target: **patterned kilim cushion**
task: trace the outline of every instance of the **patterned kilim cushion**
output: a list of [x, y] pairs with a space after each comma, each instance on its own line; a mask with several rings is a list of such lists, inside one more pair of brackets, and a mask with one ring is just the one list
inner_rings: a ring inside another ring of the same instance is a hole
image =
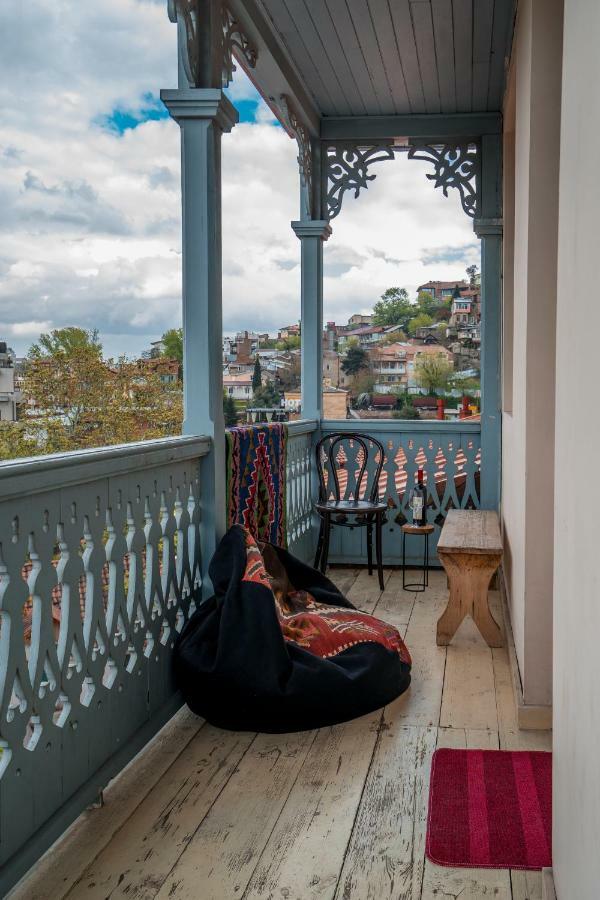
[[270, 542], [283, 547], [287, 546], [286, 523], [286, 475], [287, 425], [279, 423], [230, 428], [226, 433], [227, 447], [227, 525], [241, 524], [258, 540]]

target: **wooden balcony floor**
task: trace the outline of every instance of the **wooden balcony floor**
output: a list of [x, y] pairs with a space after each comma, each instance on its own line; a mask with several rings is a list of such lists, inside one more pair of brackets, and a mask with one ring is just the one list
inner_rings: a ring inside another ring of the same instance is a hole
[[[132, 811], [116, 829], [114, 801], [89, 814], [77, 841], [93, 861], [74, 882], [72, 859], [61, 862], [59, 850], [52, 863], [52, 877], [39, 888], [19, 891], [21, 897], [66, 896], [69, 900], [177, 898], [192, 900], [228, 900], [232, 898], [281, 900], [391, 898], [513, 898], [517, 900], [541, 898], [541, 873], [501, 870], [452, 869], [435, 866], [425, 859], [426, 812], [431, 755], [437, 746], [527, 749], [551, 749], [549, 732], [518, 732], [506, 650], [489, 650], [470, 622], [465, 623], [449, 649], [435, 645], [435, 623], [447, 600], [446, 582], [442, 572], [432, 572], [430, 589], [422, 595], [402, 592], [400, 571], [386, 571], [386, 590], [382, 593], [364, 570], [334, 569], [330, 575], [358, 606], [400, 627], [413, 657], [413, 683], [408, 693], [383, 710], [334, 728], [282, 736], [226, 733], [182, 712], [178, 749], [165, 742], [160, 777], [149, 790], [144, 779], [156, 780], [146, 763], [125, 799]], [[80, 844], [97, 841], [97, 850]]]

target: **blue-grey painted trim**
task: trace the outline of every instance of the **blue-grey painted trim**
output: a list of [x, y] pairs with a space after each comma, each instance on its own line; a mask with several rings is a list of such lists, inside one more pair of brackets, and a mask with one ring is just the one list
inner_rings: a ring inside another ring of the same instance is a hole
[[498, 113], [430, 115], [418, 115], [325, 117], [321, 119], [321, 140], [367, 140], [400, 137], [424, 138], [446, 140], [451, 138], [460, 139], [476, 139], [485, 134], [502, 134], [502, 114]]
[[139, 470], [206, 456], [210, 452], [211, 442], [209, 437], [191, 435], [164, 438], [153, 440], [18, 459], [5, 462], [0, 465], [0, 500], [22, 497], [74, 484], [88, 483], [99, 479], [129, 473], [132, 469]]
[[306, 420], [300, 419], [288, 423], [288, 433], [290, 437], [297, 436], [305, 434], [309, 434], [317, 430], [319, 426], [318, 420]]
[[21, 850], [3, 865], [0, 875], [0, 896], [4, 897], [89, 805], [98, 799], [100, 793], [113, 777], [121, 772], [125, 767], [175, 714], [183, 704], [183, 697], [177, 691], [166, 703], [161, 710], [145, 723], [132, 738], [96, 771], [93, 776], [72, 795], [60, 808], [24, 845]]
[[502, 286], [502, 140], [500, 135], [487, 135], [481, 139], [481, 219], [475, 221], [474, 227], [481, 239], [481, 391], [482, 395], [481, 426], [481, 507], [485, 509], [499, 509], [501, 493], [501, 306]]
[[433, 432], [454, 433], [479, 433], [481, 429], [481, 423], [461, 420], [454, 422], [434, 420], [408, 421], [389, 419], [361, 419], [348, 419], [346, 420], [321, 420], [321, 429], [323, 433], [332, 432], [347, 433], [351, 432], [366, 433], [425, 433], [429, 434]]
[[302, 328], [301, 351], [301, 400], [302, 412], [307, 418], [320, 420], [322, 408], [322, 344], [323, 322], [323, 244], [331, 234], [331, 228], [326, 220], [304, 220], [292, 221], [291, 226], [301, 243], [301, 318]]
[[[318, 134], [319, 112], [304, 78], [292, 61], [287, 47], [259, 3], [254, 0], [228, 0], [228, 6], [235, 17], [242, 25], [247, 35], [252, 41], [258, 52], [255, 68], [250, 72], [246, 71], [268, 104], [271, 98], [278, 98], [282, 93], [290, 96], [304, 123], [313, 135]], [[235, 60], [245, 70], [244, 60]]]

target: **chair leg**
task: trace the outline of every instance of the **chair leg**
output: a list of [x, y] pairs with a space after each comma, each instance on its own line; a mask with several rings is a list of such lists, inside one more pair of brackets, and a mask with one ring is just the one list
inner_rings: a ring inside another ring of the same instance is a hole
[[372, 556], [372, 522], [367, 523], [367, 551], [368, 573], [370, 577], [373, 573]]
[[379, 513], [376, 518], [376, 557], [380, 591], [384, 590], [383, 564], [382, 557], [382, 517]]
[[330, 527], [330, 516], [326, 512], [323, 522], [323, 540], [321, 552], [320, 567], [320, 571], [325, 574], [327, 566], [329, 549]]
[[319, 533], [316, 550], [314, 562], [314, 568], [317, 569], [319, 568], [319, 563], [321, 555], [323, 543], [323, 535], [324, 529], [323, 518], [320, 519]]

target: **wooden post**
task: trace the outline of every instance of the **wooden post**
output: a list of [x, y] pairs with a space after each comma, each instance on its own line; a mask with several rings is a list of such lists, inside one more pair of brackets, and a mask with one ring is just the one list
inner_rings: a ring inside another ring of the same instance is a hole
[[327, 220], [307, 220], [291, 222], [294, 231], [301, 241], [301, 354], [302, 418], [320, 420], [322, 416], [322, 343], [323, 321], [323, 244], [331, 234], [331, 229]]
[[481, 137], [481, 217], [474, 220], [474, 229], [481, 242], [481, 429], [481, 475], [480, 504], [483, 509], [498, 509], [500, 498], [501, 474], [501, 421], [500, 352], [502, 272], [501, 263], [502, 254], [501, 161], [501, 135], [492, 134]]
[[225, 442], [222, 397], [222, 257], [221, 234], [221, 160], [220, 147], [222, 133], [230, 131], [239, 118], [237, 112], [220, 88], [161, 90], [161, 98], [181, 128], [182, 208], [184, 379], [184, 434], [208, 435], [212, 440], [212, 448], [202, 465], [203, 514], [201, 520], [201, 545], [205, 568], [225, 530]]

